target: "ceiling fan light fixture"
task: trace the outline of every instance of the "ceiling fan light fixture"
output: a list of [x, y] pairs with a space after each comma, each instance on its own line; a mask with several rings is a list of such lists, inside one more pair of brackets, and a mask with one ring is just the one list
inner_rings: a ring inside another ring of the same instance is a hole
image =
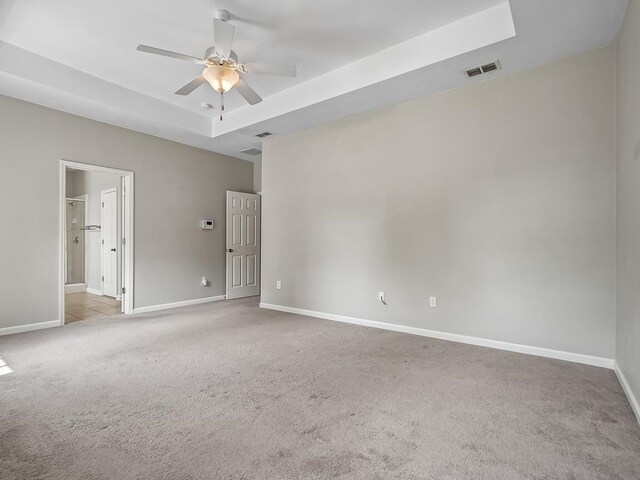
[[227, 92], [232, 89], [234, 85], [238, 82], [240, 78], [238, 73], [234, 69], [220, 65], [210, 65], [203, 72], [203, 76], [213, 89], [222, 94]]
[[189, 95], [205, 83], [209, 83], [212, 88], [220, 94], [220, 105], [221, 117], [224, 110], [224, 94], [234, 88], [238, 93], [248, 104], [253, 105], [260, 103], [262, 99], [247, 83], [244, 77], [240, 78], [241, 74], [259, 74], [295, 77], [297, 73], [296, 65], [276, 65], [260, 63], [249, 63], [241, 64], [236, 53], [232, 50], [235, 31], [235, 27], [229, 23], [231, 16], [227, 10], [217, 10], [213, 23], [214, 45], [206, 49], [203, 58], [196, 57], [145, 45], [138, 45], [137, 50], [141, 52], [168, 57], [201, 65], [205, 68], [200, 75], [176, 91], [175, 94], [183, 96]]

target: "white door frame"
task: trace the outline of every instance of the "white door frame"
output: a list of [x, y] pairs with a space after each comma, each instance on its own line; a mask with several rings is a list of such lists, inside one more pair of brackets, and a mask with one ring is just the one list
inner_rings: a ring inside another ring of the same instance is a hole
[[60, 160], [59, 219], [59, 230], [60, 234], [59, 245], [59, 270], [58, 275], [60, 306], [59, 313], [60, 317], [59, 324], [64, 326], [65, 320], [65, 267], [66, 213], [65, 203], [66, 197], [66, 175], [67, 169], [100, 172], [118, 175], [122, 177], [126, 195], [123, 204], [124, 217], [122, 222], [123, 230], [121, 234], [122, 238], [126, 243], [121, 243], [121, 248], [124, 247], [122, 285], [126, 292], [123, 298], [122, 306], [125, 314], [132, 314], [134, 306], [134, 173], [135, 172], [64, 160]]

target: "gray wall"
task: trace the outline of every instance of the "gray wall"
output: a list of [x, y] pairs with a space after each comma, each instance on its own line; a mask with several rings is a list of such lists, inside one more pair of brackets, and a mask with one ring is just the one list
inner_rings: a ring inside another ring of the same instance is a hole
[[66, 173], [66, 194], [67, 198], [71, 198], [71, 197], [75, 196], [75, 184], [76, 174], [77, 172], [67, 168]]
[[[615, 48], [607, 48], [517, 74], [355, 117], [307, 131], [265, 141], [262, 160], [263, 222], [263, 267], [262, 302], [611, 358], [615, 350]], [[377, 291], [386, 291], [388, 307], [377, 302]], [[428, 308], [428, 296], [438, 296], [438, 308]], [[276, 280], [282, 280], [282, 291], [275, 288]]]
[[[101, 191], [112, 188], [117, 188], [118, 210], [118, 218], [121, 222], [121, 176], [102, 172], [82, 171], [73, 171], [71, 175], [67, 175], [67, 183], [71, 177], [71, 185], [67, 184], [67, 197], [79, 197], [87, 194], [87, 215], [85, 221], [86, 225], [100, 225], [102, 220], [101, 201]], [[88, 288], [94, 290], [102, 290], [102, 264], [101, 231], [85, 231], [85, 258], [87, 274], [85, 280]], [[118, 252], [118, 277], [117, 288], [119, 292], [121, 285], [121, 248]], [[120, 235], [120, 225], [118, 225], [118, 235]]]
[[[253, 167], [250, 163], [82, 118], [6, 97], [0, 96], [0, 160], [2, 167], [0, 178], [0, 203], [2, 207], [3, 230], [0, 239], [0, 328], [49, 321], [58, 320], [59, 188], [59, 164], [62, 159], [135, 171], [135, 306], [139, 307], [225, 294], [225, 250], [224, 227], [226, 190], [253, 191]], [[218, 224], [214, 231], [201, 231], [199, 221], [204, 218], [213, 218]], [[200, 279], [205, 274], [211, 281], [210, 287], [200, 287]]]
[[616, 360], [619, 367], [627, 379], [636, 397], [640, 400], [640, 0], [631, 0], [619, 42], [618, 55], [618, 115], [617, 119], [618, 133], [617, 144], [618, 160], [617, 209], [617, 274], [617, 337]]
[[263, 160], [259, 159], [254, 162], [254, 179], [253, 183], [254, 187], [254, 192], [259, 194], [262, 190], [262, 161]]

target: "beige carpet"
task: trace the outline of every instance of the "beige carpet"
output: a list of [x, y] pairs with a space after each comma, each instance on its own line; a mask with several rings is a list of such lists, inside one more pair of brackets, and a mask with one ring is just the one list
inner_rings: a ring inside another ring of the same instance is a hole
[[15, 372], [0, 377], [0, 475], [2, 479], [299, 479], [575, 479], [640, 479], [640, 430], [613, 372], [604, 369], [261, 310], [254, 299], [211, 304], [129, 317], [89, 320], [54, 329], [0, 337], [0, 355]]

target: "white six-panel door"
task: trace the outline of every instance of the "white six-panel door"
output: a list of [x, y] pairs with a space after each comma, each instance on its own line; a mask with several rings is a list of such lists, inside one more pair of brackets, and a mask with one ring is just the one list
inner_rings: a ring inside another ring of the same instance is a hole
[[117, 190], [114, 188], [101, 192], [102, 210], [102, 258], [103, 286], [103, 295], [113, 297], [117, 297], [118, 273], [118, 237]]
[[226, 269], [227, 273], [226, 292], [227, 299], [260, 295], [260, 195], [228, 191], [227, 196], [226, 243]]

